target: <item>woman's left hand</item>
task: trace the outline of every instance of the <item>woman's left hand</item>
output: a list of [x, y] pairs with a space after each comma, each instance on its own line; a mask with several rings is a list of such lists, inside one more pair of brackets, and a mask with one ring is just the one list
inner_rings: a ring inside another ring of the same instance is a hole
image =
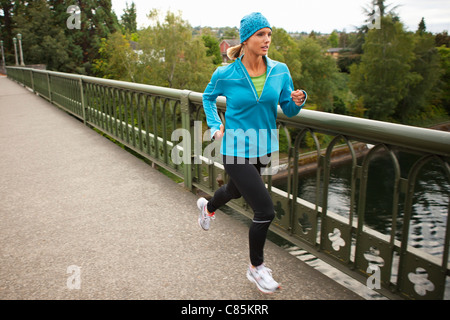
[[300, 106], [304, 103], [305, 99], [305, 95], [303, 91], [301, 90], [296, 90], [291, 93], [291, 97], [296, 105], [299, 106]]

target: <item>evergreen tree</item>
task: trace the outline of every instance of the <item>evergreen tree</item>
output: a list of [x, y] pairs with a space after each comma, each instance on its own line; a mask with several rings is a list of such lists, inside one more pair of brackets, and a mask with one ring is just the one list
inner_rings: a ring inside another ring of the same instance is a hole
[[362, 97], [365, 105], [368, 110], [367, 116], [372, 119], [389, 120], [395, 114], [398, 103], [406, 96], [409, 87], [418, 83], [421, 79], [420, 75], [411, 71], [411, 63], [415, 60], [413, 37], [405, 32], [401, 23], [388, 16], [381, 19], [382, 28], [369, 30], [365, 43], [363, 47], [364, 52], [359, 65], [353, 65], [351, 68], [350, 87], [357, 96]]
[[124, 33], [136, 33], [137, 31], [137, 19], [135, 3], [133, 1], [130, 6], [131, 7], [128, 7], [128, 3], [126, 3], [126, 9], [124, 9], [124, 13], [121, 17], [121, 23], [122, 29]]
[[112, 10], [111, 0], [79, 0], [73, 2], [79, 5], [81, 12], [81, 30], [73, 29], [71, 30], [67, 29], [66, 33], [72, 36], [73, 43], [81, 48], [82, 55], [82, 59], [79, 63], [80, 73], [93, 74], [92, 66], [92, 62], [99, 57], [99, 51], [101, 43], [101, 39], [104, 38], [120, 29], [116, 15]]
[[55, 25], [54, 15], [47, 1], [41, 0], [35, 0], [23, 6], [21, 6], [14, 18], [16, 26], [14, 29], [14, 34], [22, 34], [22, 45], [25, 64], [45, 64], [47, 69], [54, 70], [69, 71], [73, 66], [68, 53], [69, 41], [64, 33], [64, 29], [59, 26]]
[[441, 106], [446, 111], [449, 116], [450, 114], [450, 48], [444, 46], [438, 47], [438, 51], [441, 63], [442, 75], [439, 83], [438, 90], [439, 88], [438, 97], [436, 98], [437, 102], [436, 103]]
[[423, 27], [419, 29], [414, 37], [414, 47], [413, 51], [415, 56], [411, 64], [411, 68], [410, 73], [416, 75], [417, 81], [412, 82], [407, 86], [405, 95], [398, 105], [394, 118], [401, 121], [402, 123], [406, 123], [421, 112], [424, 111], [429, 104], [433, 91], [441, 76], [441, 67], [438, 52], [435, 47], [434, 38], [431, 34], [425, 32], [425, 26], [423, 23]]
[[333, 30], [333, 31], [328, 38], [328, 42], [330, 47], [333, 48], [337, 48], [339, 45], [339, 38], [338, 34], [336, 30]]
[[[110, 33], [115, 32], [118, 28], [117, 18], [111, 8], [111, 0], [80, 0], [76, 1], [52, 0], [37, 0], [27, 1], [23, 0], [9, 1], [1, 0], [0, 4], [3, 11], [1, 18], [7, 27], [2, 32], [8, 59], [8, 64], [13, 64], [14, 52], [12, 45], [12, 38], [21, 33], [23, 38], [22, 42], [25, 64], [46, 64], [48, 69], [66, 72], [72, 72], [84, 74], [92, 74], [91, 64], [94, 59], [98, 58], [101, 38], [106, 38]], [[70, 16], [66, 9], [71, 5], [75, 5], [80, 8], [81, 16], [81, 29], [69, 29], [66, 22]]]
[[425, 34], [426, 32], [426, 26], [424, 18], [422, 18], [419, 24], [418, 29], [416, 33], [421, 36]]
[[220, 50], [219, 42], [218, 42], [217, 38], [209, 34], [202, 35], [202, 39], [206, 48], [207, 48], [207, 53], [206, 53], [208, 57], [213, 57], [213, 62], [216, 66], [222, 63], [222, 56]]
[[386, 4], [386, 0], [371, 0], [369, 7], [363, 8], [365, 15], [369, 17], [369, 18], [374, 16], [375, 14], [379, 14], [379, 17], [382, 18], [386, 16], [391, 16], [393, 20], [398, 21], [399, 19], [398, 15], [395, 11], [398, 7], [399, 6], [394, 6], [394, 7], [388, 10], [389, 7], [393, 5], [389, 4]]
[[4, 49], [6, 64], [14, 64], [15, 62], [14, 54], [13, 39], [15, 36], [13, 33], [14, 24], [13, 17], [14, 13], [15, 1], [5, 0], [0, 0], [0, 39], [3, 40]]

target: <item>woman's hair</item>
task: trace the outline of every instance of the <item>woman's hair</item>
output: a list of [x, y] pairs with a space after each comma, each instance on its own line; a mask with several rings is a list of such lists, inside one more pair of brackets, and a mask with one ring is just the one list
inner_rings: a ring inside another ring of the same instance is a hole
[[241, 44], [231, 47], [227, 49], [227, 55], [229, 59], [234, 60], [235, 60], [240, 57], [243, 53], [244, 49], [244, 46], [241, 42]]

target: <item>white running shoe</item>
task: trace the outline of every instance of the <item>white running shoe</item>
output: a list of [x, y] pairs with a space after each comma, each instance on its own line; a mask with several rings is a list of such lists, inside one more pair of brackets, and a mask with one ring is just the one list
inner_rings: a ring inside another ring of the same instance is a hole
[[208, 213], [207, 209], [207, 205], [208, 201], [204, 198], [202, 197], [198, 199], [197, 203], [198, 209], [199, 207], [200, 212], [198, 220], [199, 225], [206, 231], [208, 231], [210, 227], [210, 221], [211, 219], [215, 219], [214, 212], [212, 213]]
[[263, 265], [256, 267], [250, 265], [247, 271], [247, 277], [251, 282], [255, 283], [257, 287], [261, 292], [270, 294], [275, 292], [276, 290], [280, 288], [280, 285], [273, 279], [272, 274], [272, 270], [268, 268]]

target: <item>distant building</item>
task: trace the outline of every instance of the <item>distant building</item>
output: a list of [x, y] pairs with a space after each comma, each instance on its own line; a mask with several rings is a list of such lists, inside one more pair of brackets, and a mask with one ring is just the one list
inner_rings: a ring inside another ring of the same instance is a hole
[[144, 51], [140, 49], [139, 43], [138, 43], [134, 41], [129, 40], [129, 44], [132, 49], [136, 54], [141, 55], [143, 52]]
[[227, 52], [228, 48], [241, 44], [239, 39], [224, 39], [220, 44], [220, 49], [222, 57], [222, 62], [225, 64], [230, 62], [231, 61], [227, 56]]
[[338, 58], [340, 53], [343, 49], [344, 48], [331, 48], [327, 50], [326, 55], [331, 56], [336, 59]]

